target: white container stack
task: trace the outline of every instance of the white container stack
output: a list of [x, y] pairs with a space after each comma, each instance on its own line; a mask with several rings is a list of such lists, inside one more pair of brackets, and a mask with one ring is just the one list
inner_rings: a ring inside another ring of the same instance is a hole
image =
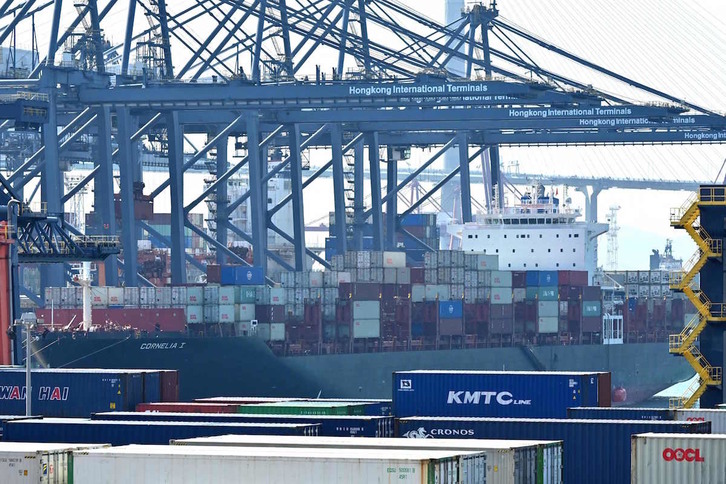
[[73, 472], [73, 450], [108, 447], [107, 445], [97, 444], [72, 444], [1, 442], [0, 447], [0, 481], [4, 484], [39, 483], [53, 483], [64, 484], [73, 482], [73, 476], [68, 474]]
[[682, 484], [687, 483], [712, 484], [723, 483], [726, 475], [726, 462], [723, 458], [726, 453], [726, 435], [710, 434], [660, 434], [649, 433], [631, 436], [631, 484]]

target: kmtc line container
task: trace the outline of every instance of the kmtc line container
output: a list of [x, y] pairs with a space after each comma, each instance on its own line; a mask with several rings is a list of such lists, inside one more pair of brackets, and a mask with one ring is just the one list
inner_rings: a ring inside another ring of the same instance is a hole
[[328, 402], [309, 401], [307, 402], [282, 402], [242, 405], [239, 406], [238, 413], [253, 414], [272, 414], [295, 415], [365, 415], [365, 405], [359, 404], [340, 403]]
[[234, 423], [196, 422], [111, 421], [98, 421], [82, 419], [51, 419], [9, 421], [6, 425], [5, 434], [7, 442], [53, 442], [76, 443], [108, 443], [114, 445], [141, 444], [168, 444], [169, 440], [175, 439], [230, 434], [312, 435], [318, 435], [318, 424], [302, 424], [262, 423], [256, 424]]
[[568, 406], [610, 406], [610, 373], [522, 372], [470, 371], [408, 371], [393, 373], [393, 398], [394, 416], [401, 417], [420, 415], [432, 416], [566, 418]]
[[82, 449], [108, 447], [103, 445], [81, 444], [77, 445], [61, 444], [27, 443], [0, 443], [0, 481], [4, 484], [48, 483], [61, 484], [72, 483], [73, 457], [72, 451]]
[[568, 409], [568, 417], [572, 418], [587, 419], [616, 419], [639, 420], [669, 420], [701, 422], [707, 421], [711, 422], [711, 432], [715, 434], [726, 433], [726, 410], [722, 409], [682, 409], [674, 410], [663, 408], [625, 408], [621, 407], [605, 408], [572, 408]]
[[213, 414], [175, 413], [151, 412], [106, 412], [92, 415], [92, 420], [106, 420], [173, 421], [230, 423], [280, 423], [319, 424], [319, 435], [333, 437], [393, 437], [394, 427], [393, 417], [374, 416], [334, 416], [320, 415], [314, 416], [292, 415]]
[[664, 433], [689, 433], [693, 434], [710, 433], [710, 422], [702, 422], [590, 420], [558, 419], [454, 418], [415, 417], [397, 420], [397, 435], [418, 438], [468, 438], [546, 440], [562, 440], [564, 447], [564, 483], [609, 484], [630, 482], [630, 435], [647, 432]]
[[726, 435], [691, 435], [647, 433], [633, 436], [631, 448], [632, 473], [631, 484], [713, 484], [726, 482]]
[[201, 478], [206, 482], [220, 483], [225, 482], [320, 484], [364, 484], [389, 482], [458, 484], [471, 483], [488, 483], [486, 476], [486, 454], [454, 451], [410, 450], [369, 450], [363, 453], [356, 449], [251, 448], [175, 446], [133, 446], [75, 452], [74, 457], [74, 484], [97, 484], [125, 482], [159, 482], [159, 475], [176, 484], [199, 483]]
[[357, 449], [363, 452], [369, 449], [382, 450], [448, 450], [486, 453], [486, 483], [562, 483], [562, 443], [545, 441], [523, 441], [443, 439], [408, 439], [366, 438], [284, 437], [225, 435], [221, 436], [170, 441], [172, 445], [251, 447], [318, 448], [344, 448]]
[[[58, 369], [33, 369], [32, 374], [32, 411], [39, 415], [58, 417], [87, 417], [93, 412], [116, 410], [133, 410], [137, 404], [144, 401], [144, 371], [134, 370]], [[0, 414], [25, 415], [25, 370], [21, 368], [0, 368]], [[153, 395], [158, 395], [160, 390], [155, 390]]]

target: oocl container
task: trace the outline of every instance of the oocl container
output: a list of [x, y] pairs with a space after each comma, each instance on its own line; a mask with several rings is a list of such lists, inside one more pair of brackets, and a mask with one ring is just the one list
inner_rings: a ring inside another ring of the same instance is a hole
[[443, 483], [486, 482], [486, 454], [469, 452], [419, 450], [372, 450], [362, 453], [354, 449], [337, 449], [267, 448], [168, 446], [132, 446], [117, 448], [82, 451], [75, 454], [74, 483], [154, 482], [161, 476], [172, 476], [175, 483], [198, 483], [200, 475], [217, 482], [262, 482], [310, 484], [338, 483], [367, 484], [374, 482], [432, 482]]
[[72, 483], [73, 459], [73, 450], [107, 447], [106, 445], [74, 445], [51, 443], [34, 443], [2, 442], [0, 446], [0, 475], [4, 484], [46, 483], [62, 484]]
[[631, 435], [645, 432], [695, 434], [710, 433], [710, 423], [653, 421], [584, 420], [568, 419], [520, 419], [498, 418], [453, 418], [416, 417], [398, 420], [397, 425], [397, 436], [408, 435], [419, 438], [469, 438], [547, 440], [562, 440], [564, 448], [564, 483], [610, 484], [630, 482], [630, 441]]
[[485, 481], [487, 484], [520, 482], [561, 484], [562, 480], [562, 442], [551, 442], [486, 440], [424, 439], [358, 438], [300, 437], [280, 437], [227, 435], [221, 436], [170, 441], [170, 445], [189, 445], [198, 446], [302, 448], [358, 449], [362, 452], [369, 450], [446, 450], [484, 453], [487, 457], [486, 461], [488, 474]]
[[139, 421], [111, 421], [75, 419], [49, 418], [45, 419], [9, 421], [6, 426], [5, 436], [8, 441], [19, 442], [101, 443], [108, 443], [112, 445], [145, 444], [168, 444], [169, 440], [173, 439], [232, 434], [306, 435], [313, 436], [318, 435], [318, 424], [239, 423]]
[[333, 437], [394, 437], [394, 422], [391, 416], [376, 416], [362, 415], [358, 416], [344, 415], [294, 415], [272, 414], [234, 414], [151, 412], [110, 412], [94, 414], [92, 420], [128, 420], [151, 421], [179, 421], [233, 423], [292, 423], [319, 424], [319, 435]]
[[566, 418], [569, 406], [610, 406], [610, 373], [544, 372], [449, 371], [432, 370], [393, 372], [393, 398], [394, 416], [401, 417], [417, 415], [475, 417], [521, 417]]
[[726, 476], [726, 435], [692, 435], [647, 433], [632, 436], [631, 453], [632, 473], [630, 483], [635, 484], [676, 484], [686, 483], [713, 484], [725, 482]]

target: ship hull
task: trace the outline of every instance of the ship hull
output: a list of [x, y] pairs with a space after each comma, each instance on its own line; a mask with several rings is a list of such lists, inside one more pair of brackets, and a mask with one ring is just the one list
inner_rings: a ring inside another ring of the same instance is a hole
[[588, 345], [492, 348], [279, 357], [275, 356], [263, 341], [256, 338], [195, 338], [166, 336], [157, 338], [68, 336], [49, 335], [35, 342], [36, 364], [47, 367], [114, 368], [152, 368], [177, 369], [180, 373], [180, 396], [182, 400], [221, 395], [290, 396], [350, 398], [391, 398], [391, 372], [398, 370], [431, 369], [512, 370], [611, 371], [613, 386], [626, 388], [628, 404], [635, 404], [645, 400], [666, 387], [691, 377], [693, 372], [683, 359], [670, 356], [665, 343], [639, 343], [623, 345]]

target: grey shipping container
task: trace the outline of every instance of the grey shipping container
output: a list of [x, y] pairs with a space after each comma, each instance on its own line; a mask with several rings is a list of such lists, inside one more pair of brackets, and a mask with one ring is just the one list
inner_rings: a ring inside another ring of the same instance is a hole
[[646, 433], [632, 436], [631, 453], [632, 471], [631, 484], [720, 484], [726, 482], [726, 461], [723, 457], [726, 453], [726, 435], [695, 435]]

